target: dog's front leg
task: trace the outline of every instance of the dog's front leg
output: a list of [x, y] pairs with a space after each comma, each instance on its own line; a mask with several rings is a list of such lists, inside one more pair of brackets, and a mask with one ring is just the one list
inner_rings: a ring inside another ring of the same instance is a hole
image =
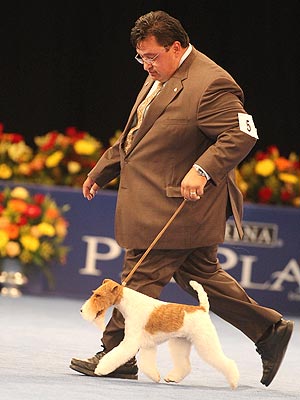
[[122, 365], [135, 356], [139, 349], [139, 347], [136, 341], [128, 340], [124, 340], [120, 344], [102, 357], [99, 362], [94, 372], [97, 375], [107, 375], [115, 370]]
[[160, 382], [160, 374], [157, 368], [156, 359], [156, 349], [157, 351], [156, 345], [152, 347], [144, 348], [140, 348], [139, 355], [139, 367], [143, 373], [149, 377], [151, 379], [156, 382]]
[[168, 373], [166, 377], [164, 378], [166, 382], [180, 382], [184, 377], [188, 375], [191, 369], [190, 361], [189, 357], [191, 348], [191, 342], [183, 338], [169, 338], [168, 344], [170, 352], [173, 362], [174, 366], [172, 370]]

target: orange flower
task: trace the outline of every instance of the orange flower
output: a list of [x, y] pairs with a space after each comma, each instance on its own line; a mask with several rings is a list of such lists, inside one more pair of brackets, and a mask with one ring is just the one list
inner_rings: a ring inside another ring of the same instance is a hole
[[21, 247], [19, 243], [18, 242], [10, 241], [9, 241], [6, 246], [6, 252], [9, 257], [14, 257], [18, 256], [21, 252]]
[[275, 162], [275, 163], [278, 170], [281, 171], [285, 171], [291, 169], [289, 168], [293, 168], [293, 162], [292, 162], [284, 157], [279, 157], [273, 161]]
[[36, 155], [35, 158], [31, 161], [30, 165], [31, 169], [35, 171], [39, 171], [43, 170], [44, 166], [45, 166], [45, 162], [46, 156], [42, 155], [38, 154], [40, 155]]
[[19, 235], [19, 229], [17, 225], [13, 224], [9, 224], [6, 228], [6, 231], [9, 237], [9, 239], [17, 239]]
[[20, 199], [10, 199], [7, 204], [7, 207], [13, 211], [21, 213], [24, 213], [27, 208], [27, 204], [24, 200]]
[[10, 222], [9, 218], [5, 216], [1, 216], [0, 219], [0, 229], [6, 230], [8, 226], [10, 223]]
[[48, 208], [45, 212], [45, 218], [47, 219], [51, 219], [49, 220], [57, 218], [59, 215], [59, 213], [57, 209], [55, 208]]

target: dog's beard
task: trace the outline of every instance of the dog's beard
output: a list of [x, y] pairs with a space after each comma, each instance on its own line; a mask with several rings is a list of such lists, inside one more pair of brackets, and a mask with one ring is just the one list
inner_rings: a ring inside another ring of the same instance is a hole
[[83, 305], [81, 311], [81, 315], [84, 319], [94, 323], [100, 330], [104, 331], [106, 326], [105, 321], [106, 310], [104, 309], [99, 310], [95, 307], [93, 307], [93, 303], [91, 303], [88, 299]]
[[103, 311], [98, 313], [93, 321], [93, 322], [100, 330], [104, 331], [105, 329], [106, 324], [105, 323], [105, 312]]

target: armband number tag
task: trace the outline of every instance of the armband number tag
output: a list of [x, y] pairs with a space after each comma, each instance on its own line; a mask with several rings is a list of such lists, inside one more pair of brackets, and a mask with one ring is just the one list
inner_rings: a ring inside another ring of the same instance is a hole
[[257, 129], [255, 127], [252, 116], [248, 114], [242, 113], [238, 113], [239, 127], [241, 131], [257, 139], [258, 139]]

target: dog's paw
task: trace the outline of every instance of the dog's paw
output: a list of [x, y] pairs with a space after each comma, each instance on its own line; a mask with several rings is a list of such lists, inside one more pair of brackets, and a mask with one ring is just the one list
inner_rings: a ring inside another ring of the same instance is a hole
[[183, 369], [179, 370], [174, 368], [174, 369], [170, 371], [164, 379], [166, 383], [178, 383], [184, 379], [189, 373], [190, 372], [190, 368], [186, 368], [184, 371]]
[[164, 380], [165, 382], [170, 383], [178, 383], [178, 382], [171, 378], [165, 377]]
[[161, 378], [159, 373], [155, 371], [143, 371], [144, 374], [153, 381], [157, 383], [160, 382]]
[[153, 381], [157, 383], [160, 382], [161, 379], [160, 374], [154, 374], [150, 376], [150, 377]]
[[98, 370], [97, 372], [97, 367], [94, 372], [95, 375], [101, 376], [104, 374], [101, 374]]
[[179, 380], [173, 376], [169, 375], [165, 377], [164, 380], [165, 382], [170, 383], [177, 383], [181, 380]]
[[95, 370], [94, 373], [99, 376], [107, 375], [111, 372], [113, 371], [109, 370], [108, 370], [105, 368], [102, 367], [104, 366], [98, 365]]

